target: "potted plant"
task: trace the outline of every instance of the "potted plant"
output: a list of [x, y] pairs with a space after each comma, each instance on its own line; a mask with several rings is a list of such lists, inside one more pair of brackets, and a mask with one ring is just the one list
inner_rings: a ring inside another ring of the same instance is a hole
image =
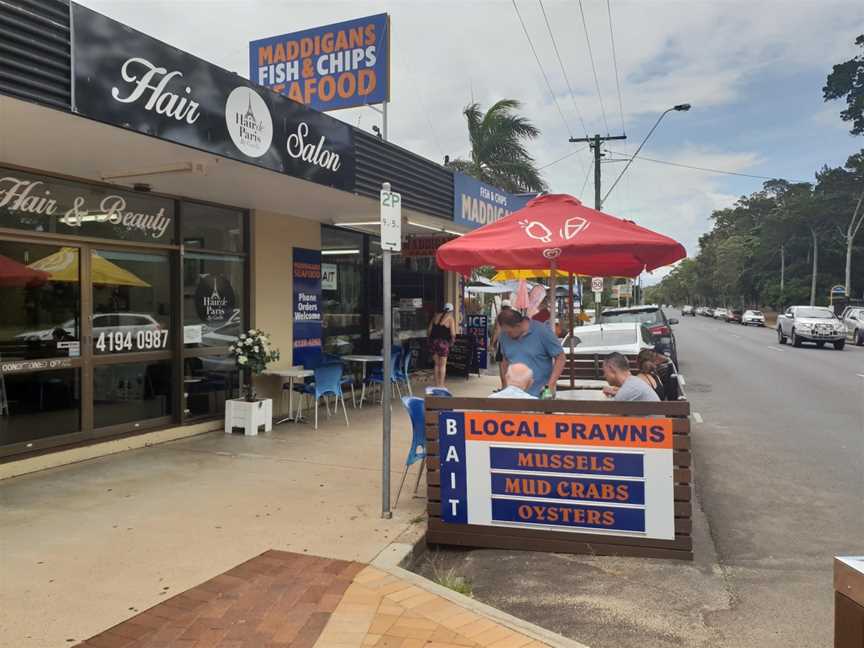
[[228, 348], [233, 355], [236, 363], [243, 374], [244, 382], [241, 396], [247, 402], [255, 402], [257, 399], [252, 377], [260, 374], [265, 370], [268, 363], [278, 360], [280, 356], [278, 349], [272, 348], [268, 334], [256, 329], [251, 329], [247, 332], [241, 334], [236, 342]]

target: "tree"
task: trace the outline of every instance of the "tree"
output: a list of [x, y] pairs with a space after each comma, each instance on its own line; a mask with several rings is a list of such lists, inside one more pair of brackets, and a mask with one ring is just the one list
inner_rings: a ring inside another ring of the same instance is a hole
[[547, 186], [541, 177], [532, 156], [528, 152], [524, 144], [540, 135], [540, 131], [526, 118], [515, 113], [521, 106], [521, 102], [513, 99], [501, 99], [483, 114], [479, 103], [471, 103], [462, 111], [466, 118], [471, 149], [469, 160], [457, 159], [450, 161], [446, 166], [513, 193], [546, 191]]
[[854, 135], [864, 134], [864, 33], [856, 38], [855, 44], [861, 48], [862, 52], [849, 60], [833, 66], [832, 72], [828, 75], [826, 84], [823, 88], [823, 97], [825, 101], [846, 98], [846, 109], [841, 112], [841, 118], [845, 121], [853, 123], [850, 132]]

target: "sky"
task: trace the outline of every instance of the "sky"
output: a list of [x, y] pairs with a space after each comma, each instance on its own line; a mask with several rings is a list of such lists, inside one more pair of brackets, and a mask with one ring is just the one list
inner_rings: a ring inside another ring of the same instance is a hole
[[[248, 77], [248, 41], [383, 12], [391, 15], [391, 103], [389, 107], [389, 140], [433, 160], [468, 156], [469, 146], [462, 108], [475, 101], [486, 107], [502, 97], [521, 100], [523, 112], [542, 132], [528, 147], [553, 192], [573, 194], [593, 207], [593, 179], [588, 148], [555, 162], [586, 145], [569, 143], [569, 137], [626, 133], [627, 141], [608, 143], [610, 161], [601, 165], [605, 193], [624, 166], [622, 157], [633, 153], [662, 112], [677, 103], [691, 103], [690, 112], [669, 112], [641, 151], [640, 157], [794, 181], [811, 180], [821, 165], [840, 165], [864, 144], [839, 117], [843, 101], [822, 102], [822, 88], [833, 65], [855, 56], [854, 37], [864, 32], [864, 4], [858, 0], [711, 0], [609, 0], [582, 0], [570, 0], [516, 0], [516, 6], [535, 47], [543, 70], [534, 58], [512, 0], [295, 1], [291, 0], [79, 0], [82, 4], [210, 62]], [[760, 189], [763, 180], [679, 168], [637, 158], [604, 203], [603, 210], [681, 240], [692, 257], [698, 252], [698, 237], [711, 229], [710, 212], [733, 205], [737, 198]], [[368, 107], [336, 111], [331, 115], [368, 131], [382, 117]], [[564, 65], [558, 63], [543, 9]], [[610, 30], [610, 12], [618, 70], [617, 83]], [[666, 273], [657, 270], [650, 284]]]

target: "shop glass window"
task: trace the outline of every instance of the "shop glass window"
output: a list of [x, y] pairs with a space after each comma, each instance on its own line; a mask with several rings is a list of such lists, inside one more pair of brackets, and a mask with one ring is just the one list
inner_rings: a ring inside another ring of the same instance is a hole
[[172, 364], [170, 360], [145, 363], [126, 363], [96, 366], [94, 370], [94, 427], [98, 428], [164, 417], [172, 414]]
[[322, 285], [324, 352], [341, 355], [359, 351], [363, 335], [364, 286], [363, 234], [332, 228], [324, 227], [322, 231]]
[[199, 253], [186, 253], [183, 257], [183, 287], [184, 339], [186, 348], [229, 346], [245, 329], [245, 315], [243, 311], [245, 258], [240, 257]]
[[79, 251], [74, 248], [5, 241], [0, 241], [0, 353], [0, 361], [65, 356], [77, 357], [80, 353], [80, 300]]
[[[425, 338], [429, 319], [444, 306], [444, 274], [434, 262], [434, 257], [403, 257], [395, 254], [391, 260], [392, 303], [395, 310], [393, 323], [394, 329], [394, 341], [403, 343], [413, 339]], [[383, 304], [381, 287], [383, 282], [382, 254], [379, 237], [369, 237], [369, 279], [367, 301], [370, 312], [370, 338], [380, 344], [383, 327]]]
[[184, 393], [186, 413], [187, 418], [219, 416], [223, 413], [226, 400], [239, 397], [239, 388], [240, 376], [233, 357], [229, 355], [208, 355], [197, 357], [189, 357], [184, 360]]
[[80, 431], [81, 403], [80, 369], [63, 369], [26, 373], [4, 374], [0, 371], [0, 446], [16, 443], [31, 442], [42, 438], [74, 433]]
[[170, 348], [171, 265], [167, 254], [102, 250], [94, 250], [91, 255], [91, 270], [93, 301], [93, 343], [96, 354], [122, 353], [165, 350]]
[[244, 251], [244, 215], [242, 211], [193, 203], [183, 202], [181, 208], [182, 213], [181, 224], [181, 235], [183, 245], [187, 248], [198, 248], [222, 251], [239, 252]]
[[45, 176], [37, 175], [0, 167], [0, 227], [69, 235], [74, 235], [159, 244], [175, 244], [175, 224], [174, 201], [145, 193], [125, 191], [116, 188], [82, 184]]

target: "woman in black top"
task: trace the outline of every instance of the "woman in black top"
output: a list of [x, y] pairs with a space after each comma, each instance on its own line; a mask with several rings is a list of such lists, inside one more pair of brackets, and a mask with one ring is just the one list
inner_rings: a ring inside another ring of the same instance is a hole
[[456, 334], [456, 328], [452, 304], [446, 303], [442, 311], [434, 316], [430, 322], [427, 332], [434, 363], [434, 371], [435, 385], [439, 387], [445, 387], [447, 358], [452, 343]]
[[661, 401], [666, 400], [666, 393], [663, 382], [657, 372], [656, 355], [654, 351], [649, 349], [644, 349], [637, 355], [638, 374], [636, 376], [646, 382], [655, 392]]

